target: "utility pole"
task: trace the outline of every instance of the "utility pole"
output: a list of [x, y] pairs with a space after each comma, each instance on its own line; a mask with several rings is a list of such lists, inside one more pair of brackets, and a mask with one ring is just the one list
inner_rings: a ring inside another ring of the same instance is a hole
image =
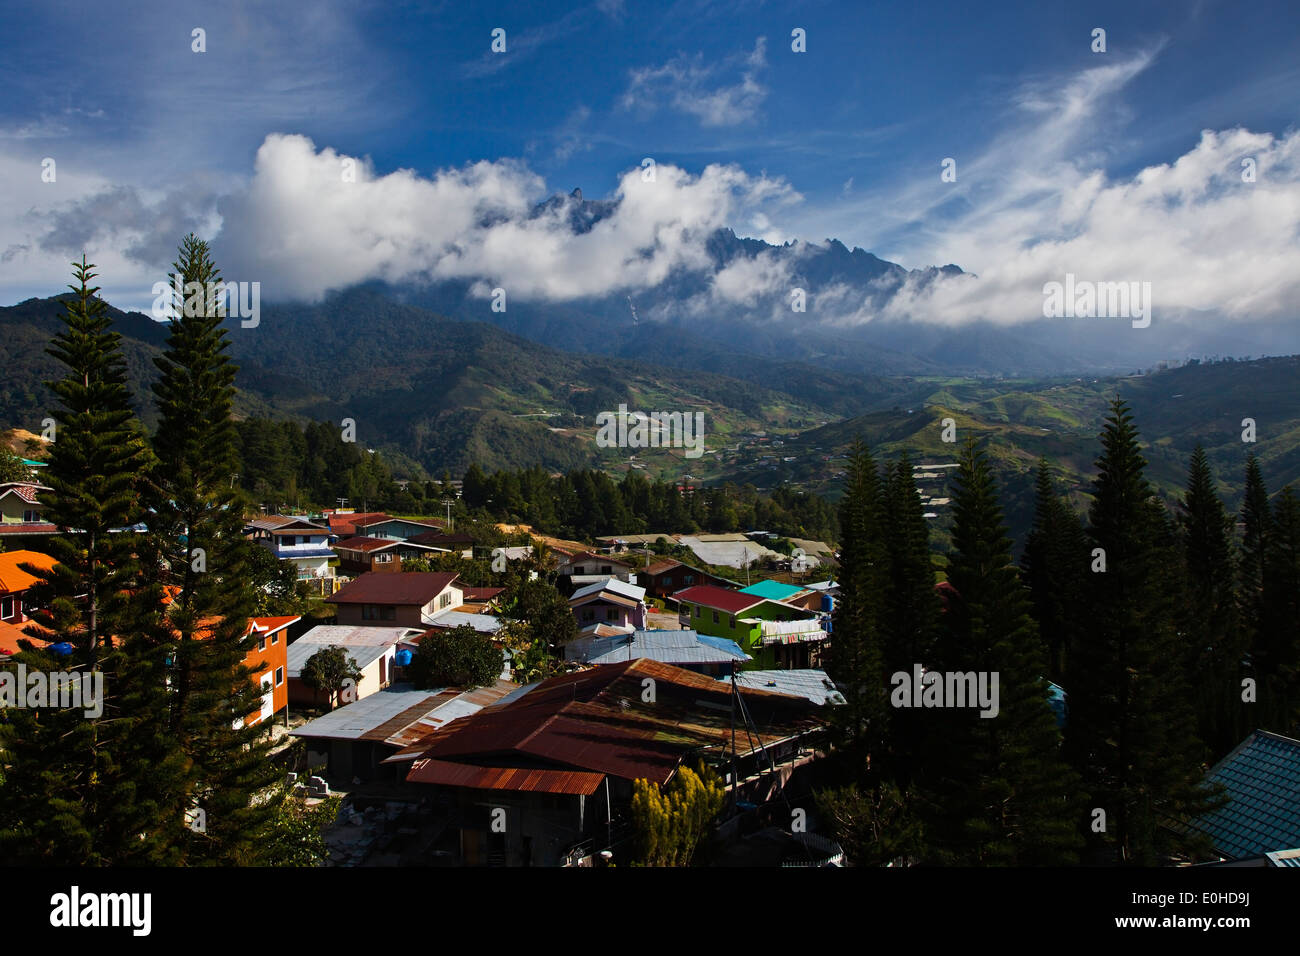
[[446, 529], [449, 533], [452, 529], [452, 519], [450, 513], [450, 509], [453, 503], [453, 499], [446, 497], [440, 502], [446, 507], [446, 521], [447, 527]]

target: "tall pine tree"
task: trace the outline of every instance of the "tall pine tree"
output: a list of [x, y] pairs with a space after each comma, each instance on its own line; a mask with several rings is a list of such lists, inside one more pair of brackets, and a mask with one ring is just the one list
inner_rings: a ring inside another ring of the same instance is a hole
[[996, 675], [997, 715], [989, 717], [976, 706], [924, 711], [944, 728], [935, 737], [926, 781], [932, 817], [927, 828], [935, 861], [968, 865], [1035, 865], [1075, 863], [1081, 842], [1076, 798], [1077, 780], [1060, 755], [1061, 737], [1049, 703], [1043, 649], [1030, 611], [1031, 601], [1012, 559], [1012, 548], [986, 457], [969, 439], [960, 460], [953, 497], [953, 547], [947, 577], [955, 592], [945, 614], [934, 668], [942, 674], [975, 672], [990, 683]]
[[172, 321], [165, 353], [155, 360], [161, 373], [153, 388], [161, 418], [154, 443], [159, 464], [155, 470], [151, 530], [160, 560], [155, 598], [169, 597], [165, 621], [173, 664], [170, 727], [191, 762], [188, 806], [178, 808], [178, 817], [191, 809], [203, 809], [207, 831], [190, 835], [187, 861], [252, 865], [275, 811], [274, 799], [263, 799], [280, 774], [266, 758], [269, 745], [263, 728], [245, 725], [245, 718], [259, 709], [261, 696], [242, 660], [251, 643], [248, 622], [256, 601], [248, 582], [247, 541], [242, 537], [243, 516], [234, 483], [237, 458], [232, 414], [236, 368], [225, 354], [229, 346], [220, 299], [213, 286], [221, 280], [206, 243], [191, 234], [180, 245], [173, 278], [184, 291], [185, 301]]
[[[928, 664], [933, 658], [940, 607], [930, 549], [929, 532], [920, 495], [916, 487], [911, 460], [904, 452], [898, 461], [885, 471], [882, 515], [886, 568], [879, 619], [884, 674], [911, 673], [914, 664]], [[892, 772], [905, 788], [911, 782], [919, 755], [925, 747], [925, 722], [917, 711], [906, 709], [891, 710]]]
[[168, 811], [178, 789], [177, 756], [161, 728], [166, 706], [160, 654], [149, 642], [139, 617], [140, 568], [135, 550], [139, 536], [131, 529], [143, 516], [138, 498], [148, 451], [129, 403], [124, 357], [104, 305], [91, 281], [96, 275], [84, 259], [74, 265], [73, 295], [65, 301], [64, 325], [47, 350], [67, 369], [63, 378], [47, 384], [57, 397], [55, 438], [44, 478], [50, 486], [45, 513], [61, 532], [48, 543], [57, 563], [49, 570], [30, 568], [42, 581], [49, 608], [33, 614], [44, 638], [74, 648], [66, 657], [33, 646], [17, 656], [30, 670], [76, 672], [78, 681], [93, 688], [103, 682], [98, 715], [79, 708], [16, 709], [6, 714], [3, 748], [9, 768], [0, 795], [0, 837], [9, 860], [77, 865], [172, 863], [166, 836]]
[[1287, 486], [1277, 497], [1270, 526], [1263, 578], [1262, 627], [1255, 651], [1260, 660], [1263, 677], [1260, 688], [1261, 719], [1260, 726], [1290, 737], [1300, 736], [1300, 498]]
[[839, 588], [841, 592], [834, 616], [828, 672], [848, 701], [832, 715], [834, 740], [849, 777], [863, 783], [877, 767], [872, 763], [887, 751], [889, 717], [885, 692], [886, 681], [878, 622], [887, 568], [881, 513], [881, 489], [876, 465], [866, 445], [859, 439], [850, 451], [844, 495], [840, 505], [841, 538]]
[[1070, 650], [1077, 642], [1085, 620], [1084, 591], [1088, 549], [1081, 521], [1068, 503], [1060, 498], [1055, 490], [1051, 465], [1045, 458], [1039, 462], [1036, 474], [1036, 498], [1033, 524], [1026, 541], [1020, 569], [1030, 590], [1034, 613], [1047, 654], [1048, 675], [1053, 680], [1068, 686], [1067, 668]]
[[1238, 624], [1235, 572], [1231, 537], [1233, 521], [1220, 500], [1204, 449], [1197, 445], [1190, 460], [1187, 490], [1178, 510], [1188, 591], [1182, 605], [1188, 673], [1196, 677], [1191, 686], [1200, 735], [1216, 757], [1225, 754], [1250, 731], [1248, 714], [1241, 698], [1242, 659], [1246, 650]]
[[1207, 851], [1207, 842], [1185, 826], [1212, 805], [1211, 797], [1201, 785], [1206, 766], [1189, 697], [1185, 650], [1177, 630], [1180, 556], [1173, 523], [1144, 476], [1146, 463], [1138, 445], [1138, 433], [1126, 404], [1116, 398], [1104, 426], [1087, 532], [1094, 549], [1089, 570], [1089, 623], [1070, 662], [1069, 715], [1066, 730], [1068, 752], [1091, 798], [1095, 826], [1105, 821], [1104, 832], [1091, 831], [1096, 858], [1138, 865], [1156, 865], [1175, 855]]

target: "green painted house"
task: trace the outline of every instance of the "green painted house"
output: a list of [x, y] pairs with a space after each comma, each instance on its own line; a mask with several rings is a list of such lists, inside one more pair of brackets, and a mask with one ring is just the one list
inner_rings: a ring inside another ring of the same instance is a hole
[[707, 585], [698, 585], [675, 593], [672, 597], [679, 602], [679, 619], [681, 626], [705, 635], [733, 640], [754, 659], [749, 666], [756, 668], [803, 668], [815, 666], [827, 636], [815, 613], [758, 595]]

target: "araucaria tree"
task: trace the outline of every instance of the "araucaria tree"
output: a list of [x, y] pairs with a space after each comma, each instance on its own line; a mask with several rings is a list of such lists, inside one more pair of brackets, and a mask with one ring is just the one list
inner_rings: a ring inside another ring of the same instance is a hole
[[858, 441], [850, 453], [844, 496], [841, 505], [840, 597], [834, 616], [834, 639], [828, 667], [829, 674], [846, 698], [846, 705], [836, 708], [831, 716], [833, 741], [848, 779], [864, 784], [887, 748], [889, 719], [879, 618], [887, 566], [881, 513], [881, 490], [875, 462], [864, 443]]
[[8, 711], [0, 744], [7, 766], [0, 794], [0, 838], [7, 860], [74, 865], [173, 863], [168, 846], [170, 806], [180, 788], [179, 760], [160, 720], [166, 703], [161, 657], [139, 625], [140, 568], [137, 559], [135, 526], [142, 514], [138, 496], [148, 453], [130, 405], [120, 339], [91, 280], [96, 276], [84, 259], [74, 267], [73, 295], [65, 300], [64, 325], [47, 350], [66, 368], [63, 378], [47, 384], [59, 400], [53, 414], [57, 426], [44, 480], [49, 484], [45, 515], [61, 532], [48, 543], [57, 563], [49, 570], [33, 567], [48, 601], [48, 609], [33, 614], [44, 638], [73, 648], [67, 657], [33, 647], [17, 656], [30, 670], [69, 671], [99, 699], [90, 709], [58, 707]]
[[1078, 782], [1060, 755], [1061, 738], [1049, 703], [1043, 649], [1030, 610], [1030, 597], [1012, 560], [1011, 545], [985, 454], [969, 439], [960, 460], [952, 499], [954, 522], [948, 579], [953, 591], [945, 612], [933, 668], [942, 675], [973, 675], [991, 690], [992, 708], [983, 701], [946, 701], [947, 707], [923, 712], [942, 728], [931, 736], [933, 752], [925, 776], [930, 818], [927, 824], [929, 851], [936, 862], [970, 865], [1035, 865], [1075, 863], [1081, 841], [1074, 799]]
[[177, 308], [164, 354], [156, 360], [161, 375], [153, 387], [161, 418], [154, 443], [158, 462], [154, 472], [149, 525], [158, 560], [154, 599], [167, 604], [164, 631], [172, 662], [170, 727], [190, 761], [189, 804], [204, 810], [207, 830], [190, 839], [188, 858], [193, 862], [256, 863], [262, 832], [274, 817], [274, 800], [263, 797], [280, 774], [266, 758], [269, 745], [261, 728], [245, 725], [245, 718], [259, 709], [261, 694], [242, 661], [251, 641], [248, 622], [257, 601], [250, 587], [241, 507], [234, 487], [237, 458], [232, 414], [236, 368], [226, 355], [229, 344], [221, 304], [212, 290], [220, 278], [206, 243], [191, 234], [182, 241], [173, 269], [186, 298]]
[[1190, 462], [1187, 489], [1178, 514], [1186, 576], [1186, 599], [1182, 603], [1184, 640], [1193, 701], [1197, 714], [1199, 734], [1214, 754], [1224, 754], [1254, 728], [1253, 703], [1242, 702], [1242, 660], [1247, 648], [1239, 626], [1233, 549], [1231, 538], [1233, 522], [1219, 498], [1204, 449], [1197, 445]]
[[1175, 856], [1207, 850], [1205, 841], [1185, 826], [1209, 808], [1213, 798], [1200, 784], [1207, 766], [1189, 699], [1186, 646], [1177, 630], [1180, 558], [1174, 525], [1143, 474], [1146, 465], [1127, 404], [1115, 399], [1102, 433], [1088, 529], [1091, 551], [1088, 581], [1089, 624], [1070, 660], [1069, 716], [1066, 728], [1067, 751], [1090, 796], [1092, 850], [1098, 859], [1153, 866]]

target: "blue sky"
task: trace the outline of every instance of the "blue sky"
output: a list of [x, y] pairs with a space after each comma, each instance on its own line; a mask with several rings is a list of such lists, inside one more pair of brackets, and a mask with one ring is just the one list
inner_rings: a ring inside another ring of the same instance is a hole
[[[1146, 169], [1201, 156], [1207, 169], [1232, 159], [1229, 147], [1272, 156], [1290, 200], [1300, 97], [1300, 7], [1293, 2], [947, 3], [602, 3], [591, 4], [319, 4], [308, 10], [276, 3], [7, 4], [0, 56], [0, 206], [0, 302], [54, 292], [73, 249], [86, 248], [114, 270], [105, 287], [138, 307], [181, 232], [191, 227], [224, 243], [241, 269], [268, 269], [290, 295], [315, 281], [285, 251], [308, 236], [275, 235], [268, 207], [291, 217], [305, 209], [285, 194], [323, 151], [368, 160], [365, 176], [392, 188], [372, 209], [400, 217], [399, 185], [424, 196], [410, 203], [436, 219], [438, 174], [491, 163], [493, 174], [445, 182], [513, 215], [524, 204], [580, 185], [587, 198], [621, 197], [622, 179], [646, 157], [681, 172], [679, 202], [705, 203], [710, 214], [682, 228], [665, 266], [690, 263], [689, 232], [718, 224], [774, 241], [840, 239], [914, 268], [951, 261], [983, 274], [1039, 244], [1074, 242], [1090, 223], [1061, 224], [1074, 203], [1135, 184]], [[411, 237], [418, 221], [389, 232], [385, 221], [343, 208], [332, 213], [365, 249], [389, 243], [396, 250], [344, 275], [400, 277], [422, 257], [443, 258], [450, 238]], [[482, 257], [447, 263], [437, 275], [486, 273], [489, 252], [510, 263], [518, 253], [499, 235], [486, 239]], [[561, 297], [603, 290], [536, 280], [520, 281], [538, 295]], [[304, 137], [311, 149], [259, 155], [273, 136]], [[712, 166], [739, 171], [694, 193], [684, 188]], [[330, 227], [329, 201], [298, 197], [322, 215], [305, 233]], [[536, 262], [536, 270], [596, 266], [586, 257]], [[40, 161], [57, 159], [58, 182], [40, 183]], [[958, 182], [940, 182], [940, 160], [956, 158]], [[1287, 218], [1263, 229], [1270, 243], [1296, 225]], [[491, 31], [506, 30], [506, 53], [490, 52]], [[807, 53], [791, 51], [791, 30], [806, 30]], [[1106, 53], [1090, 50], [1094, 27], [1106, 29]], [[190, 49], [194, 27], [206, 30], [206, 53]], [[355, 250], [313, 249], [303, 254], [357, 258]], [[1187, 236], [1194, 249], [1208, 255], [1213, 236]], [[300, 164], [271, 185], [270, 164]], [[656, 281], [654, 269], [627, 277], [628, 284]], [[415, 183], [384, 178], [407, 169]], [[1202, 130], [1220, 135], [1206, 148]]]

